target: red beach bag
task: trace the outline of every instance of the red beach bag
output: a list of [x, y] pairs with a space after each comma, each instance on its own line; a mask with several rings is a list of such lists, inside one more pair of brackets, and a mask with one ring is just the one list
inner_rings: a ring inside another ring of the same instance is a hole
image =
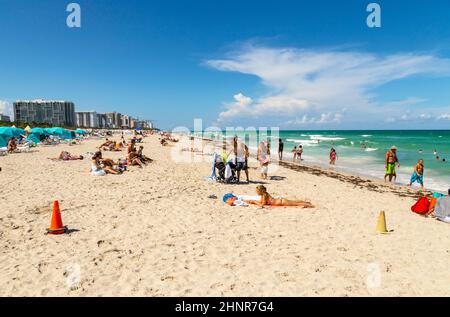
[[412, 212], [423, 215], [427, 214], [429, 211], [430, 203], [427, 197], [421, 197], [415, 205], [411, 207]]

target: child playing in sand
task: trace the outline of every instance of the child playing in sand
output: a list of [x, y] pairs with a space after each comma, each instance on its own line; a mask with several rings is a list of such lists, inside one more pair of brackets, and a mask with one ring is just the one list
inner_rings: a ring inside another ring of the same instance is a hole
[[246, 203], [256, 205], [262, 207], [266, 206], [289, 207], [296, 207], [311, 208], [315, 208], [310, 202], [289, 200], [282, 198], [273, 198], [267, 191], [266, 186], [261, 185], [256, 188], [257, 195], [261, 196], [261, 201], [245, 201]]
[[424, 188], [423, 176], [424, 174], [424, 163], [423, 159], [420, 159], [415, 167], [410, 181], [410, 185], [409, 186], [411, 187], [413, 183], [417, 182], [418, 183], [421, 185], [422, 191]]

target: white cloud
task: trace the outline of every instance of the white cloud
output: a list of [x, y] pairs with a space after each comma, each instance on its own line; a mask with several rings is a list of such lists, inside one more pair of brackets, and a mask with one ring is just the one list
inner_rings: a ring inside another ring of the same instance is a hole
[[6, 101], [2, 100], [0, 100], [0, 114], [9, 115], [13, 114], [12, 113], [12, 107], [10, 103]]
[[443, 115], [439, 115], [437, 118], [437, 120], [450, 120], [450, 114], [441, 114]]
[[306, 114], [301, 117], [294, 120], [291, 120], [286, 123], [289, 125], [303, 125], [320, 124], [335, 123], [339, 123], [341, 122], [344, 115], [341, 113], [323, 113], [318, 116], [315, 117], [311, 117]]
[[430, 114], [428, 113], [424, 114], [422, 114], [418, 117], [422, 120], [430, 120], [434, 117]]
[[226, 110], [218, 115], [221, 121], [239, 116], [245, 109], [245, 114], [256, 118], [264, 115], [287, 116], [301, 118], [293, 121], [303, 123], [312, 121], [320, 123], [342, 121], [342, 114], [335, 120], [329, 117], [345, 108], [351, 109], [353, 120], [358, 115], [366, 120], [369, 115], [372, 121], [375, 114], [381, 122], [386, 118], [386, 113], [397, 111], [396, 107], [404, 107], [422, 103], [427, 100], [417, 97], [411, 97], [405, 100], [385, 103], [386, 107], [374, 100], [372, 90], [387, 83], [416, 75], [450, 76], [450, 60], [423, 54], [397, 54], [382, 56], [369, 53], [315, 50], [288, 48], [275, 48], [247, 45], [227, 58], [207, 61], [209, 66], [222, 71], [235, 72], [257, 76], [267, 89], [267, 94], [259, 97], [243, 105], [235, 97], [235, 102], [226, 104]]

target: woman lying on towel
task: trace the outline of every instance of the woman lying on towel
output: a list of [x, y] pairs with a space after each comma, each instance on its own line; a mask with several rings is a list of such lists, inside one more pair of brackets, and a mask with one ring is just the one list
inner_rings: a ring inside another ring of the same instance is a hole
[[81, 155], [77, 156], [78, 155], [73, 155], [66, 151], [62, 151], [58, 157], [56, 158], [49, 158], [50, 160], [57, 161], [71, 161], [78, 160], [82, 160], [85, 158]]
[[257, 194], [261, 197], [261, 201], [245, 201], [245, 203], [255, 205], [262, 207], [266, 206], [283, 207], [296, 207], [311, 208], [315, 208], [310, 202], [300, 201], [295, 201], [282, 198], [273, 198], [267, 191], [265, 186], [260, 185], [256, 189]]

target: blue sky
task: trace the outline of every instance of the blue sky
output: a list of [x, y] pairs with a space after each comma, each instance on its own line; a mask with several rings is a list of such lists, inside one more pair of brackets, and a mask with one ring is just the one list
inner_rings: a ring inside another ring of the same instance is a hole
[[[203, 118], [205, 126], [278, 126], [284, 129], [337, 129], [448, 128], [450, 121], [450, 27], [448, 21], [450, 6], [449, 0], [367, 1], [331, 1], [327, 0], [305, 1], [249, 1], [228, 0], [224, 1], [181, 0], [175, 1], [136, 0], [122, 1], [98, 0], [80, 0], [82, 23], [80, 30], [66, 27], [66, 7], [71, 1], [57, 0], [0, 0], [0, 111], [8, 112], [15, 99], [66, 99], [75, 102], [78, 110], [119, 111], [143, 118], [156, 120], [157, 125], [166, 129], [182, 126], [192, 127], [194, 118]], [[368, 29], [366, 7], [369, 2], [378, 2], [382, 9], [382, 28]]]

